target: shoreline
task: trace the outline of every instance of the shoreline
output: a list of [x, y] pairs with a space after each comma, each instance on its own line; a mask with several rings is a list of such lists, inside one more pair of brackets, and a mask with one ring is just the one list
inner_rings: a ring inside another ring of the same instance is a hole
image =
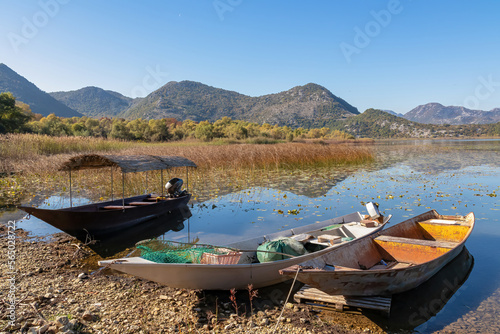
[[[356, 319], [338, 324], [323, 320], [308, 305], [300, 305], [290, 302], [283, 306], [291, 284], [258, 289], [258, 296], [250, 302], [247, 290], [237, 291], [235, 295], [238, 311], [238, 316], [229, 291], [200, 291], [171, 288], [106, 269], [96, 269], [95, 257], [91, 250], [72, 237], [64, 233], [53, 234], [50, 238], [31, 237], [25, 230], [16, 229], [16, 265], [15, 292], [16, 298], [14, 327], [10, 326], [5, 304], [0, 309], [0, 332], [15, 333], [30, 330], [42, 333], [231, 333], [272, 333], [283, 309], [283, 315], [276, 333], [373, 333], [382, 330], [366, 320], [360, 323]], [[7, 228], [3, 223], [0, 227], [0, 247], [3, 251], [0, 263], [3, 281], [0, 291], [1, 298], [5, 299], [10, 287], [5, 278], [8, 263], [6, 254], [7, 242]], [[350, 319], [353, 315], [339, 314], [343, 318]]]

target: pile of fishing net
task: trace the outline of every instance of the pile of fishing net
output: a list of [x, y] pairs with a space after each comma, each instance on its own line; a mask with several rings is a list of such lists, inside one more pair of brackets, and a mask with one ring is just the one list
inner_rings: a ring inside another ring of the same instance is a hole
[[276, 261], [292, 258], [291, 257], [303, 255], [307, 253], [307, 251], [302, 243], [296, 240], [289, 238], [284, 237], [271, 241], [264, 243], [257, 248], [257, 257], [260, 263]]
[[216, 246], [192, 243], [186, 243], [153, 239], [138, 243], [135, 247], [141, 251], [141, 258], [158, 263], [191, 263], [214, 264], [234, 264], [238, 262], [241, 253], [229, 248], [223, 248]]

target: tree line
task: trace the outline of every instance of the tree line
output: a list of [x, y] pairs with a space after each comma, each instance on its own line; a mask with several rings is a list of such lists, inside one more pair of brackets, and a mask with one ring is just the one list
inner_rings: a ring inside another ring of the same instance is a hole
[[142, 119], [128, 120], [121, 118], [109, 118], [105, 117], [98, 119], [90, 118], [85, 116], [81, 117], [63, 118], [51, 114], [45, 117], [32, 113], [28, 105], [17, 102], [11, 93], [0, 93], [0, 133], [31, 133], [55, 136], [85, 136], [153, 142], [172, 141], [188, 139], [196, 139], [204, 141], [210, 141], [220, 139], [226, 139], [243, 140], [257, 138], [291, 141], [295, 139], [313, 139], [317, 138], [328, 139], [354, 139], [352, 135], [339, 130], [332, 130], [326, 127], [309, 129], [301, 128], [293, 129], [287, 126], [282, 126], [266, 124], [260, 124], [232, 119], [226, 116], [214, 122], [205, 121], [197, 122], [191, 120], [179, 121], [173, 118], [155, 119], [148, 120]]

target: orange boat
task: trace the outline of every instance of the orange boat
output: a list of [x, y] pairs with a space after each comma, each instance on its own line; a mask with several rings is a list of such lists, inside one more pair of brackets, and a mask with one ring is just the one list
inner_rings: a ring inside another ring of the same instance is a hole
[[413, 289], [429, 279], [461, 252], [467, 239], [473, 230], [475, 219], [472, 212], [465, 216], [449, 216], [441, 215], [433, 210], [407, 220], [363, 239], [355, 240], [341, 247], [336, 248], [315, 259], [314, 267], [293, 266], [281, 270], [280, 273], [298, 280], [331, 295], [376, 296], [390, 295]]

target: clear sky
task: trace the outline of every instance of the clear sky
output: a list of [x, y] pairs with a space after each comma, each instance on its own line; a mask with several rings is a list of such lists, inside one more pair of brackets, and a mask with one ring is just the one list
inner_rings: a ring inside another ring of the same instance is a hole
[[143, 96], [170, 81], [191, 80], [253, 96], [275, 93], [311, 82], [322, 85], [362, 111], [368, 108], [389, 109], [403, 114], [420, 104], [438, 102], [447, 105], [460, 105], [475, 109], [489, 110], [500, 106], [500, 1], [470, 1], [448, 0], [438, 1], [412, 0], [365, 1], [217, 0], [152, 1], [100, 0], [0, 0], [0, 62], [5, 64], [47, 92], [75, 90], [89, 85], [116, 91], [130, 97]]

